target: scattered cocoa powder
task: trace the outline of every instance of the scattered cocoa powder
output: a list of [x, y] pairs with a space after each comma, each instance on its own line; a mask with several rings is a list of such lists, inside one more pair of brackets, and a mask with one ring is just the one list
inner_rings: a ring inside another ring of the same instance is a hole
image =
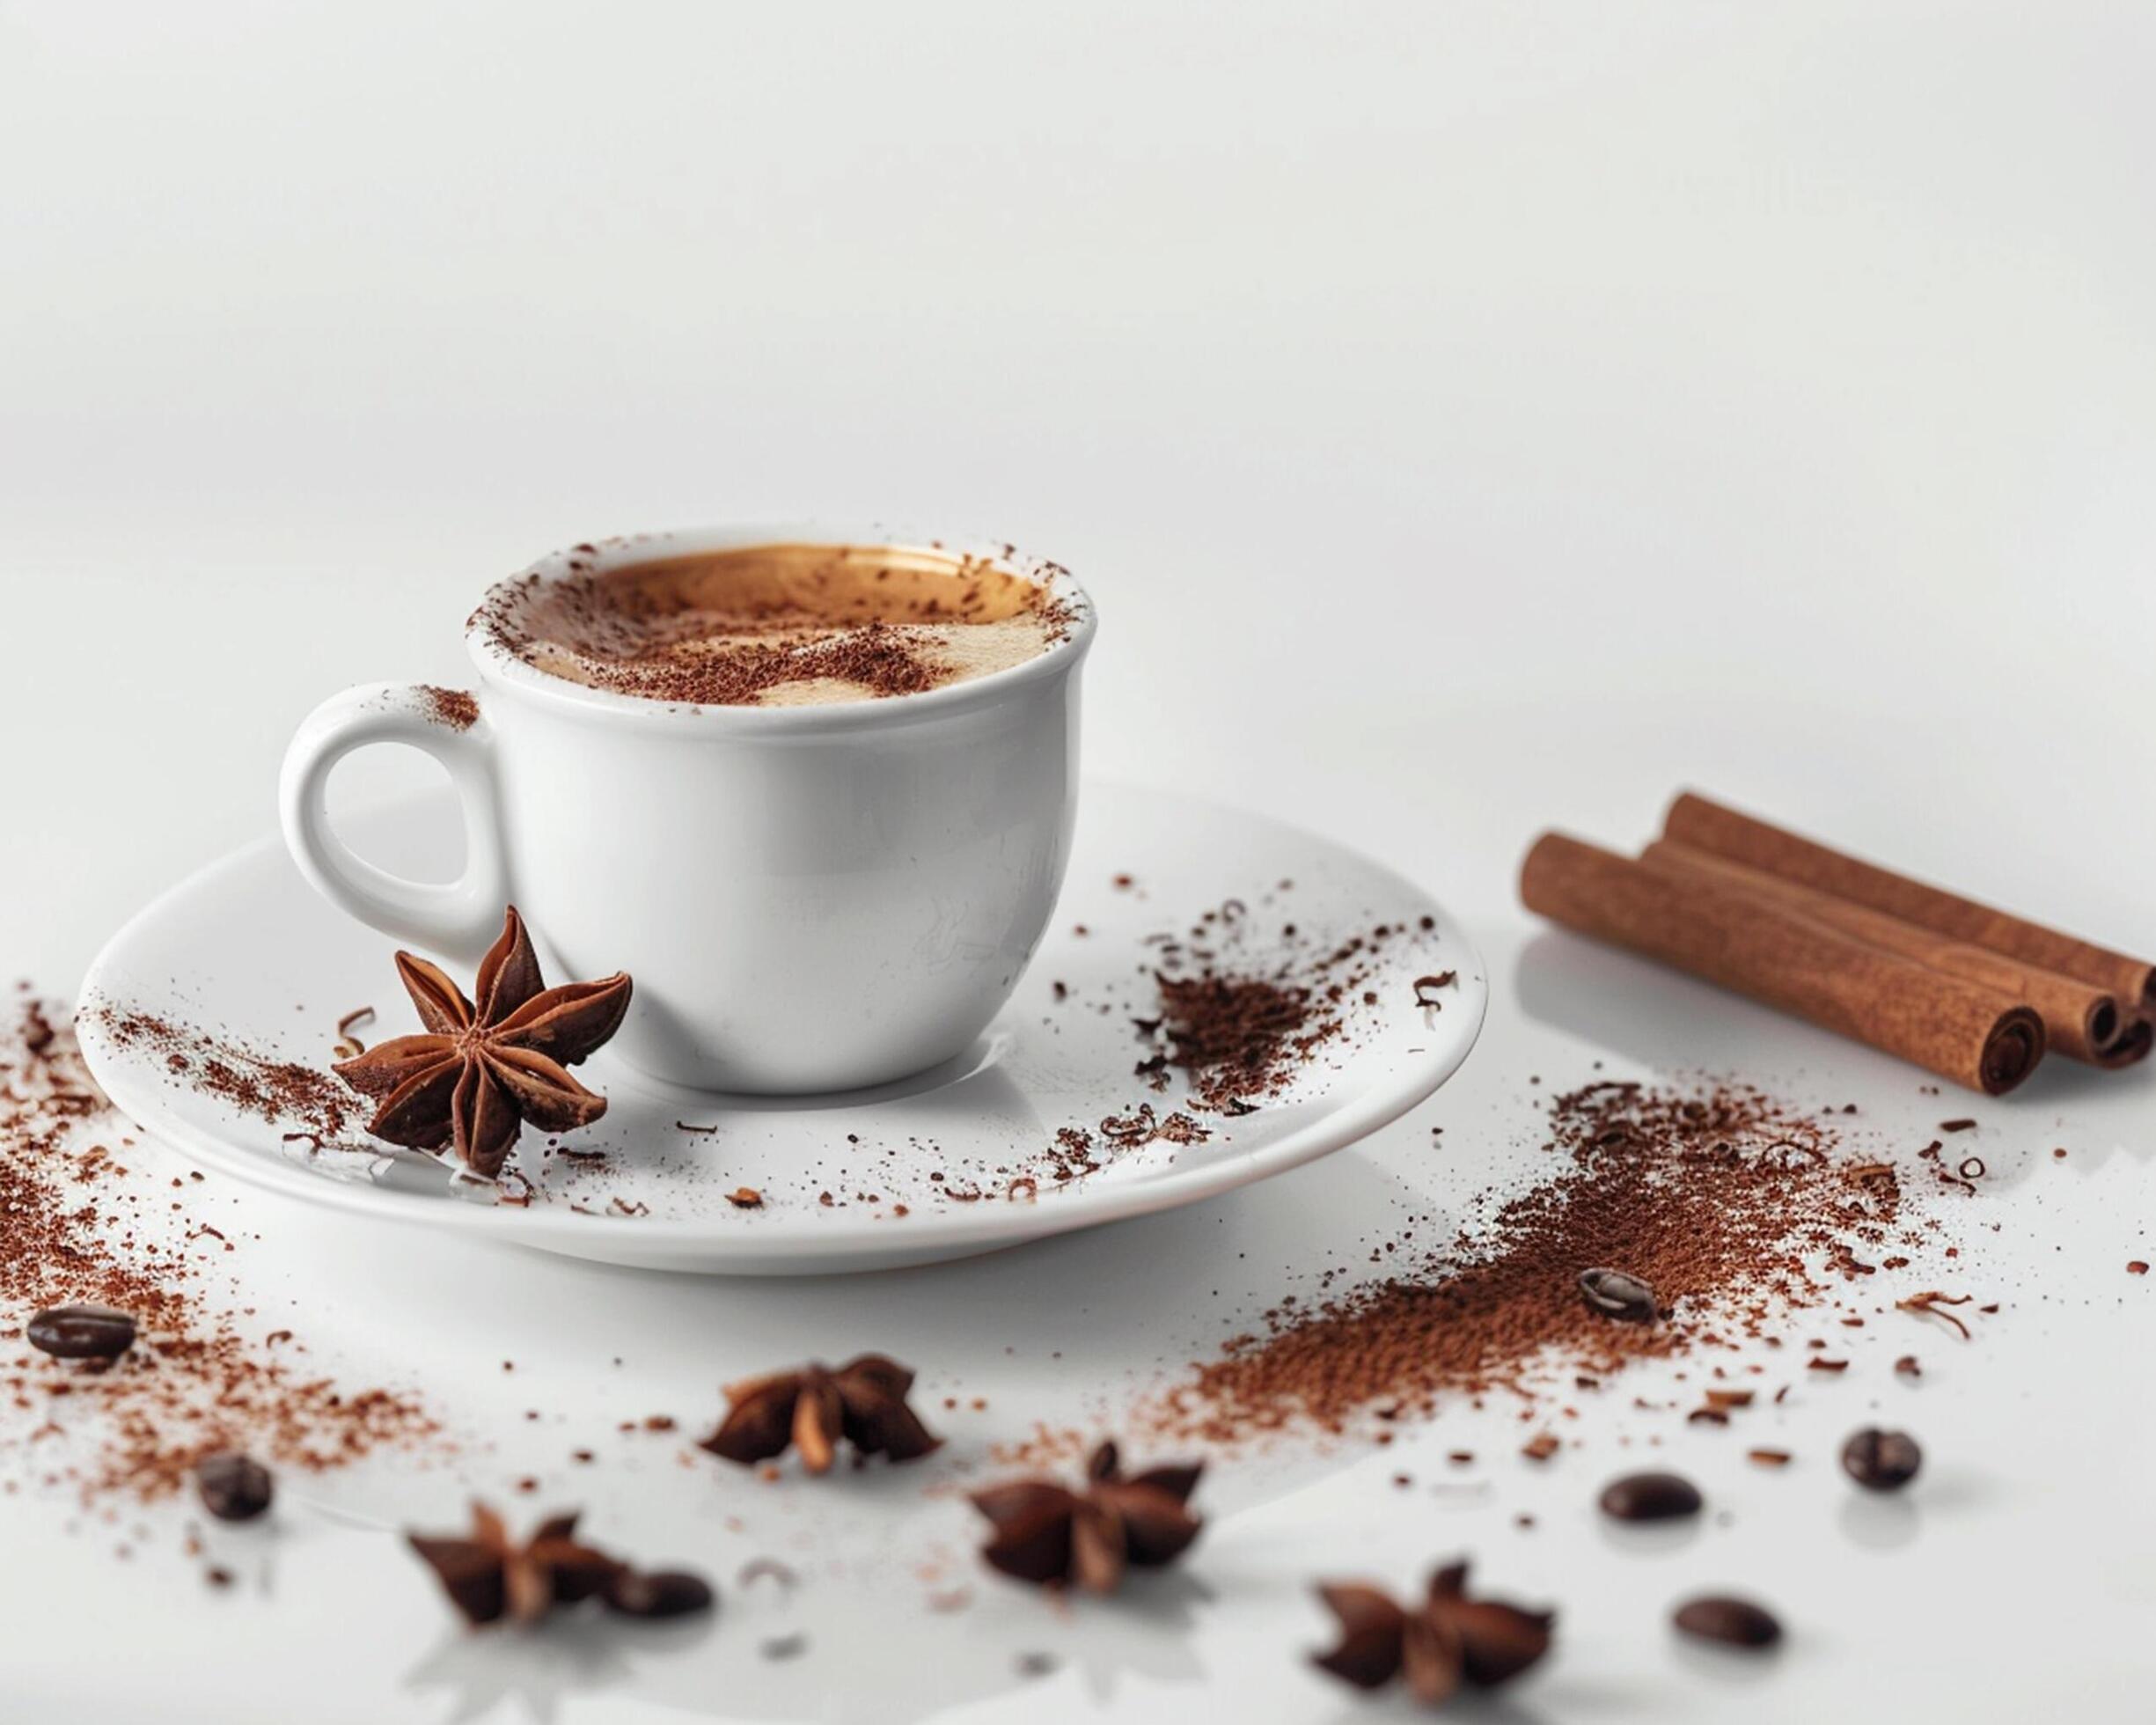
[[[348, 1389], [288, 1363], [297, 1349], [273, 1350], [287, 1329], [253, 1339], [239, 1317], [208, 1298], [208, 1255], [193, 1243], [223, 1234], [201, 1222], [179, 1244], [161, 1244], [140, 1222], [171, 1201], [171, 1192], [120, 1159], [134, 1141], [84, 1068], [70, 1030], [57, 1030], [32, 1005], [18, 1025], [0, 1035], [0, 1310], [22, 1314], [67, 1302], [89, 1301], [128, 1312], [137, 1321], [137, 1345], [111, 1368], [90, 1374], [26, 1351], [0, 1367], [0, 1446], [16, 1450], [18, 1472], [50, 1487], [73, 1486], [84, 1497], [165, 1498], [185, 1487], [198, 1460], [216, 1451], [247, 1451], [289, 1471], [334, 1469], [387, 1447], [447, 1446], [436, 1418], [411, 1394], [384, 1388]], [[207, 1039], [187, 1043], [187, 1060], [224, 1067], [234, 1088], [284, 1113], [319, 1101], [312, 1085], [290, 1095], [281, 1069], [207, 1053]]]
[[[1263, 1331], [1239, 1338], [1147, 1406], [1141, 1423], [1155, 1435], [1231, 1444], [1294, 1428], [1343, 1434], [1365, 1420], [1430, 1413], [1444, 1396], [1512, 1390], [1536, 1406], [1581, 1372], [1601, 1379], [1633, 1361], [1732, 1347], [1787, 1315], [1828, 1304], [1857, 1244], [1877, 1244], [1896, 1225], [1901, 1197], [1893, 1181], [1844, 1179], [1838, 1126], [1739, 1083], [1689, 1090], [1607, 1081], [1554, 1099], [1549, 1146], [1564, 1158], [1560, 1171], [1406, 1273], [1310, 1307], [1287, 1302], [1265, 1314]], [[1610, 1325], [1586, 1309], [1577, 1293], [1581, 1268], [1619, 1262], [1661, 1293], [1666, 1314], [1654, 1325]]]
[[480, 710], [476, 699], [470, 692], [423, 684], [416, 691], [426, 703], [432, 722], [458, 732], [469, 730], [480, 718]]
[[92, 1003], [83, 1013], [125, 1047], [145, 1046], [163, 1053], [174, 1079], [271, 1125], [288, 1120], [304, 1129], [292, 1136], [313, 1135], [319, 1143], [342, 1137], [353, 1115], [367, 1112], [364, 1101], [330, 1072], [258, 1052], [236, 1040], [145, 1011], [105, 1003]]
[[1307, 1036], [1311, 1017], [1309, 991], [1268, 980], [1206, 973], [1192, 977], [1158, 976], [1163, 1031], [1170, 1044], [1169, 1063], [1189, 1070], [1199, 1100], [1214, 1108], [1283, 1090], [1297, 1059], [1331, 1032], [1331, 1024]]

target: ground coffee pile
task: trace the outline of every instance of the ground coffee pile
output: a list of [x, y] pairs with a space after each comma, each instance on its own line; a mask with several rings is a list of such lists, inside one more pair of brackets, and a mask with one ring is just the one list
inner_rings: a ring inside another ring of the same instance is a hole
[[[1236, 1340], [1146, 1412], [1157, 1435], [1225, 1444], [1297, 1427], [1332, 1433], [1432, 1411], [1441, 1396], [1514, 1391], [1530, 1403], [1639, 1359], [1733, 1347], [1783, 1316], [1830, 1303], [1837, 1286], [1873, 1273], [1882, 1249], [1914, 1234], [1900, 1222], [1900, 1189], [1890, 1164], [1845, 1156], [1836, 1119], [1793, 1109], [1754, 1090], [1724, 1084], [1692, 1093], [1611, 1082], [1560, 1096], [1551, 1108], [1549, 1148], [1564, 1160], [1558, 1174], [1500, 1206], [1490, 1222], [1404, 1274], [1312, 1308], [1283, 1304], [1265, 1315], [1264, 1331]], [[1651, 1286], [1666, 1314], [1652, 1324], [1618, 1323], [1588, 1309], [1577, 1278], [1595, 1267], [1617, 1268]]]
[[[192, 1222], [163, 1244], [157, 1213], [194, 1210], [209, 1181], [201, 1173], [155, 1178], [129, 1164], [135, 1141], [84, 1069], [70, 1031], [55, 1026], [29, 1002], [0, 1039], [0, 1449], [13, 1451], [4, 1490], [27, 1479], [49, 1487], [77, 1486], [84, 1497], [159, 1498], [183, 1487], [198, 1459], [222, 1450], [243, 1450], [281, 1468], [322, 1472], [386, 1447], [442, 1443], [437, 1420], [414, 1397], [385, 1388], [347, 1389], [308, 1369], [302, 1341], [206, 1298], [225, 1256], [241, 1246], [208, 1222]], [[38, 1310], [77, 1302], [112, 1306], [136, 1318], [139, 1340], [106, 1369], [53, 1360], [28, 1347], [23, 1327]]]

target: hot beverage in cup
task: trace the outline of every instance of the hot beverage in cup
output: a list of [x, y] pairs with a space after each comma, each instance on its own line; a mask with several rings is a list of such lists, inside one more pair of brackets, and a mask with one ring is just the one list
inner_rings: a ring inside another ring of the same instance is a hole
[[664, 557], [608, 569], [585, 569], [553, 582], [513, 584], [490, 600], [477, 620], [507, 650], [534, 669], [598, 689], [669, 702], [763, 707], [829, 704], [922, 693], [1012, 669], [1068, 637], [1070, 609], [1035, 582], [987, 560], [925, 548], [787, 544]]

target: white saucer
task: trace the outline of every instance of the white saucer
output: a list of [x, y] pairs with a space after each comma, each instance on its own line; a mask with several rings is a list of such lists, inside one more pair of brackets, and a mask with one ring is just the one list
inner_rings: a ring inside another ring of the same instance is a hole
[[[294, 1131], [309, 1121], [231, 1105], [193, 1076], [222, 1051], [327, 1069], [341, 1017], [364, 1004], [379, 1015], [356, 1031], [370, 1043], [419, 1028], [393, 975], [391, 942], [334, 911], [302, 882], [274, 836], [211, 865], [154, 901], [112, 939], [84, 979], [79, 1040], [99, 1084], [136, 1121], [207, 1168], [361, 1215], [433, 1223], [558, 1253], [634, 1266], [757, 1275], [862, 1271], [953, 1259], [1203, 1200], [1344, 1148], [1420, 1103], [1458, 1068], [1476, 1041], [1488, 999], [1482, 963], [1456, 923], [1426, 894], [1396, 875], [1312, 833], [1172, 793], [1095, 782], [1085, 787], [1070, 873], [1057, 915], [1016, 996], [967, 1058], [898, 1086], [813, 1099], [723, 1097], [660, 1088], [600, 1053], [579, 1074], [611, 1098], [607, 1116], [558, 1149], [529, 1132], [512, 1162], [532, 1183], [521, 1206], [424, 1156], [364, 1141], [363, 1104], [338, 1142], [320, 1149]], [[1290, 954], [1326, 953], [1382, 926], [1389, 933], [1353, 961], [1342, 1026], [1285, 1089], [1240, 1116], [1192, 1108], [1182, 1071], [1150, 1082], [1133, 1070], [1150, 1052], [1132, 1021], [1158, 1013], [1151, 975], [1166, 940], [1209, 942], [1225, 967], [1263, 973]], [[362, 854], [408, 872], [445, 872], [441, 834], [457, 830], [447, 800], [422, 797], [354, 818], [349, 836]], [[1109, 1154], [1103, 1119], [1131, 1120], [1142, 1102], [1161, 1119], [1181, 1109], [1210, 1134], [1201, 1143], [1156, 1139]], [[1063, 1127], [1089, 1133], [1100, 1169], [1059, 1183], [1051, 1147]], [[1436, 1009], [1416, 1005], [1415, 978], [1455, 971]], [[130, 1013], [184, 1028], [182, 1039], [124, 1031]], [[762, 1195], [761, 1208], [741, 1209], [728, 1196], [746, 1185]]]

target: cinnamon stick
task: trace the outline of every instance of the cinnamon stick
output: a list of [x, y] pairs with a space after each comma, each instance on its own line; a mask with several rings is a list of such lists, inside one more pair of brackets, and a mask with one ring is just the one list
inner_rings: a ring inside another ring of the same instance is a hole
[[1649, 867], [1680, 878], [1707, 879], [1774, 903], [1869, 943], [2005, 995], [2024, 1000], [2043, 1017], [2050, 1047], [2073, 1058], [2108, 1068], [2128, 1064], [2150, 1052], [2152, 1028], [2111, 994], [2075, 978], [2042, 969], [2012, 957], [1957, 940], [1873, 908], [1666, 838], [1648, 845], [1641, 859]]
[[1561, 834], [1549, 833], [1538, 840], [1522, 866], [1520, 892], [1528, 908], [1579, 932], [1621, 945], [1896, 1055], [1974, 1090], [1997, 1097], [2014, 1089], [2039, 1062], [2046, 1044], [2043, 1019], [2024, 1002], [1866, 942], [1751, 893], [1703, 877], [1681, 877]]
[[1672, 804], [1664, 824], [1664, 837], [1866, 906], [1962, 942], [2006, 955], [2031, 965], [2075, 978], [2116, 996], [2136, 1017], [2156, 1017], [2156, 964], [2134, 958], [1860, 861], [1692, 793], [1683, 793]]

